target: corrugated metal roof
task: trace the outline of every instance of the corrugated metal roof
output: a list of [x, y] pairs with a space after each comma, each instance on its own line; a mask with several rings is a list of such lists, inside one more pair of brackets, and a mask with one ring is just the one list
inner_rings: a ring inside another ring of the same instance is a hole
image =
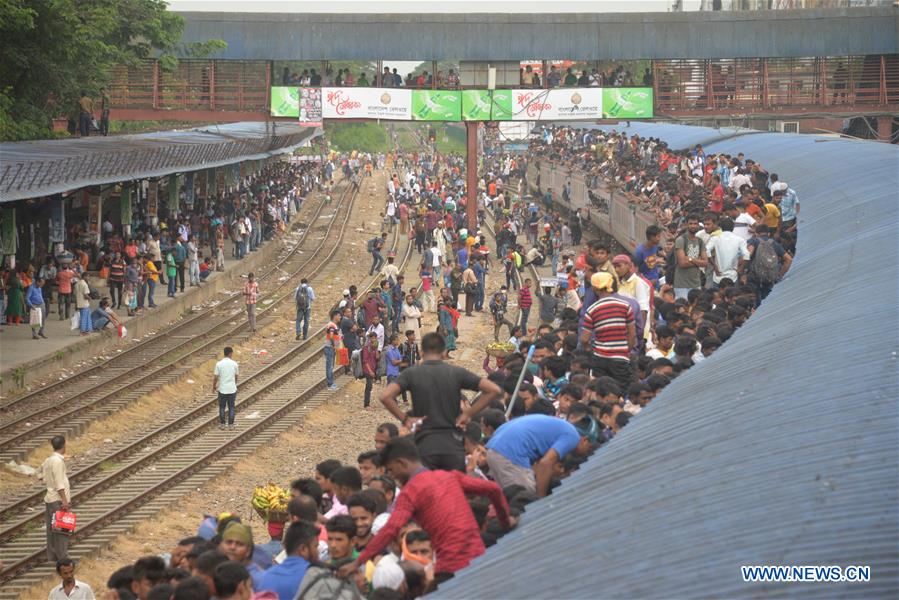
[[899, 11], [889, 6], [839, 9], [734, 12], [718, 11], [691, 12], [518, 14], [472, 13], [450, 9], [444, 14], [406, 12], [397, 14], [317, 13], [179, 12], [187, 19], [183, 39], [186, 43], [223, 38], [229, 47], [215, 58], [251, 60], [464, 60], [485, 61], [534, 59], [615, 60], [626, 59], [800, 57], [882, 54], [899, 52]]
[[179, 131], [170, 131], [118, 136], [0, 143], [0, 203], [55, 194], [88, 186], [168, 175], [174, 173], [221, 166], [245, 160], [257, 160], [293, 150], [321, 131], [289, 123], [236, 123]]
[[[551, 496], [529, 506], [520, 526], [435, 593], [435, 598], [662, 598], [790, 596], [817, 597], [899, 597], [899, 364], [897, 360], [899, 276], [899, 217], [899, 146], [804, 135], [761, 133], [730, 139], [712, 129], [664, 126], [642, 124], [633, 128], [641, 134], [682, 140], [676, 146], [703, 139], [709, 151], [743, 152], [796, 188], [801, 200], [799, 248], [792, 269], [751, 319], [720, 350], [676, 380]], [[871, 565], [870, 583], [749, 584], [741, 581], [741, 565]]]

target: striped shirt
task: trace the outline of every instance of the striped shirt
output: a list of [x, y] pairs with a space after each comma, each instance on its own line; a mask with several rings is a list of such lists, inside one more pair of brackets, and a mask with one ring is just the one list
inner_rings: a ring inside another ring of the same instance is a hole
[[589, 307], [585, 313], [583, 321], [583, 328], [591, 332], [593, 340], [593, 351], [596, 356], [613, 359], [629, 360], [629, 352], [627, 338], [627, 326], [636, 322], [634, 312], [630, 304], [623, 299], [607, 296], [597, 301]]
[[532, 305], [532, 295], [530, 289], [523, 286], [519, 291], [519, 297], [518, 304], [521, 309], [530, 309]]

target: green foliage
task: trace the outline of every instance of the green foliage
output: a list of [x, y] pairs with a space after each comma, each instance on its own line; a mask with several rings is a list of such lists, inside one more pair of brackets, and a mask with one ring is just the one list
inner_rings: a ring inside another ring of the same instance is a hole
[[451, 124], [447, 123], [445, 126], [438, 124], [436, 130], [437, 130], [436, 145], [438, 151], [444, 154], [458, 154], [465, 155], [467, 151], [467, 137], [464, 125]]
[[191, 44], [180, 44], [185, 21], [181, 16], [167, 11], [167, 3], [162, 0], [1, 0], [0, 5], [0, 80], [5, 86], [0, 92], [0, 140], [17, 140], [51, 136], [50, 119], [62, 114], [77, 116], [77, 104], [81, 89], [95, 97], [100, 88], [109, 83], [115, 65], [134, 65], [157, 55], [163, 68], [175, 68], [178, 56], [202, 57], [222, 50], [226, 45], [220, 39]]
[[384, 152], [388, 151], [387, 142], [387, 137], [384, 127], [376, 123], [328, 123], [325, 128], [325, 132], [333, 150], [344, 152], [355, 150], [366, 152]]

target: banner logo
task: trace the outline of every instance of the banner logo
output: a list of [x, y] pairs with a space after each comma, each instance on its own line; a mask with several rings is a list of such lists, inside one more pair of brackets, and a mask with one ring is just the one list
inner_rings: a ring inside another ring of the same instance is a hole
[[[330, 90], [327, 95], [327, 102], [335, 108], [335, 112], [339, 115], [345, 115], [347, 111], [361, 108], [361, 102], [355, 101], [345, 95], [343, 91], [339, 89], [335, 90]], [[389, 95], [385, 94], [387, 97], [389, 103]]]

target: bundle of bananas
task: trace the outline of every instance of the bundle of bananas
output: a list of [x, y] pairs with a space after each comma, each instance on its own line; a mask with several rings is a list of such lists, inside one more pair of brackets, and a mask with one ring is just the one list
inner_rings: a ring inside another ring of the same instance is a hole
[[487, 354], [494, 357], [504, 358], [518, 350], [514, 344], [506, 342], [491, 342], [487, 345], [486, 350]]
[[251, 504], [260, 516], [266, 520], [283, 522], [285, 520], [287, 511], [287, 505], [290, 499], [290, 493], [273, 482], [265, 486], [256, 486], [254, 489]]

